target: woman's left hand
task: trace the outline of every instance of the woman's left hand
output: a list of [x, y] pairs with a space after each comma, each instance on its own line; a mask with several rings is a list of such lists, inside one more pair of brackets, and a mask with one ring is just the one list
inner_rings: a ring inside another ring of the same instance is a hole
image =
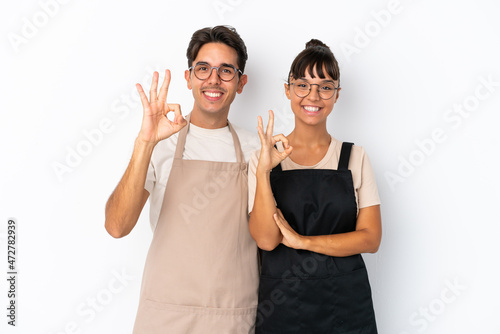
[[[261, 143], [261, 148], [258, 165], [257, 166], [257, 172], [259, 171], [269, 172], [288, 156], [289, 156], [293, 148], [289, 145], [288, 140], [283, 134], [273, 135], [274, 118], [274, 114], [272, 110], [269, 110], [269, 121], [265, 132], [264, 130], [262, 117], [258, 115], [258, 132]], [[275, 146], [276, 143], [281, 141], [285, 150], [280, 153]]]
[[276, 224], [280, 230], [283, 237], [281, 243], [288, 247], [296, 249], [303, 249], [303, 236], [294, 231], [289, 224], [285, 219], [281, 211], [282, 210], [277, 209], [277, 212], [273, 216]]

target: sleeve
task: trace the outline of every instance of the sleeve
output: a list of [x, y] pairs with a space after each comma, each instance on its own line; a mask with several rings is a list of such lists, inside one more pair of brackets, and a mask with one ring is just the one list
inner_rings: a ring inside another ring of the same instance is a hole
[[156, 175], [154, 166], [152, 162], [150, 160], [145, 182], [144, 189], [148, 191], [150, 194], [151, 195], [156, 182]]
[[252, 154], [249, 161], [248, 180], [248, 210], [249, 214], [252, 211], [255, 198], [256, 186], [256, 170], [258, 163], [258, 158], [261, 150], [257, 150], [252, 153]]
[[358, 190], [358, 206], [360, 209], [362, 208], [380, 204], [380, 200], [377, 187], [375, 178], [369, 158], [365, 151], [363, 150], [361, 161], [361, 182], [360, 186]]

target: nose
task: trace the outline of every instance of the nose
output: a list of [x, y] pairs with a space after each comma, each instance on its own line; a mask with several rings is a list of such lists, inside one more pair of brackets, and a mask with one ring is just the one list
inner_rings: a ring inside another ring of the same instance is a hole
[[212, 67], [210, 71], [210, 74], [208, 78], [207, 77], [207, 82], [210, 84], [219, 84], [220, 82], [220, 78], [218, 74], [218, 68], [214, 67]]
[[[310, 100], [315, 101], [320, 100], [319, 91], [319, 87], [321, 87], [317, 84], [311, 84], [310, 87], [310, 92], [308, 96]], [[315, 86], [317, 87], [314, 87]]]

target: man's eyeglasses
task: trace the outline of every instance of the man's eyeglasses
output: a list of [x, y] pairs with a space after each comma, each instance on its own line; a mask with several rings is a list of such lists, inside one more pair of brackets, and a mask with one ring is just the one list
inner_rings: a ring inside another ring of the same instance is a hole
[[188, 71], [189, 70], [193, 69], [194, 75], [200, 80], [205, 80], [209, 78], [211, 74], [213, 69], [216, 69], [217, 73], [219, 77], [222, 81], [231, 81], [235, 77], [237, 72], [243, 73], [241, 70], [237, 69], [232, 65], [228, 64], [223, 64], [218, 67], [213, 67], [206, 63], [199, 63], [194, 66], [189, 67]]
[[335, 92], [339, 88], [334, 86], [336, 85], [331, 82], [326, 82], [319, 84], [311, 84], [304, 80], [298, 80], [290, 84], [294, 92], [298, 97], [303, 98], [309, 95], [311, 90], [311, 86], [318, 85], [318, 93], [321, 99], [327, 100], [333, 97]]

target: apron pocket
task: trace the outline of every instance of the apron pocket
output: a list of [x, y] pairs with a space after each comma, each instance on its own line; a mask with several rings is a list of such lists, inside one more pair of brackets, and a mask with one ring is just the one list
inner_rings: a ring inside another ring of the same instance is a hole
[[326, 278], [303, 280], [300, 285], [299, 298], [299, 302], [297, 306], [298, 311], [301, 322], [301, 326], [300, 333], [309, 334], [331, 333], [334, 332], [333, 324], [335, 320], [334, 311], [334, 306], [333, 302], [335, 297], [333, 293], [334, 289], [334, 282], [331, 277]]
[[194, 306], [178, 305], [163, 303], [147, 299], [140, 304], [137, 316], [136, 323], [134, 327], [134, 334], [158, 334], [168, 333], [183, 334], [212, 333], [231, 334], [235, 333], [240, 334], [253, 334], [254, 330], [256, 313], [256, 307], [242, 308], [215, 308]]
[[301, 278], [296, 276], [283, 279], [261, 277], [259, 288], [259, 305], [257, 313], [256, 328], [256, 334], [293, 333], [311, 334], [330, 333], [335, 318], [333, 312], [334, 308], [333, 303], [333, 282], [331, 278]]
[[259, 303], [257, 311], [256, 326], [256, 334], [266, 334], [283, 333], [283, 328], [290, 329], [289, 333], [299, 333], [298, 313], [297, 304], [298, 306], [297, 292], [300, 287], [293, 278], [287, 279], [263, 277], [261, 275], [259, 287]]
[[359, 333], [377, 333], [375, 322], [375, 318], [371, 294], [371, 290], [368, 279], [366, 268], [361, 268], [350, 272], [331, 277], [333, 284], [333, 297], [335, 320], [335, 329], [340, 333], [348, 333], [353, 330], [364, 330]]

